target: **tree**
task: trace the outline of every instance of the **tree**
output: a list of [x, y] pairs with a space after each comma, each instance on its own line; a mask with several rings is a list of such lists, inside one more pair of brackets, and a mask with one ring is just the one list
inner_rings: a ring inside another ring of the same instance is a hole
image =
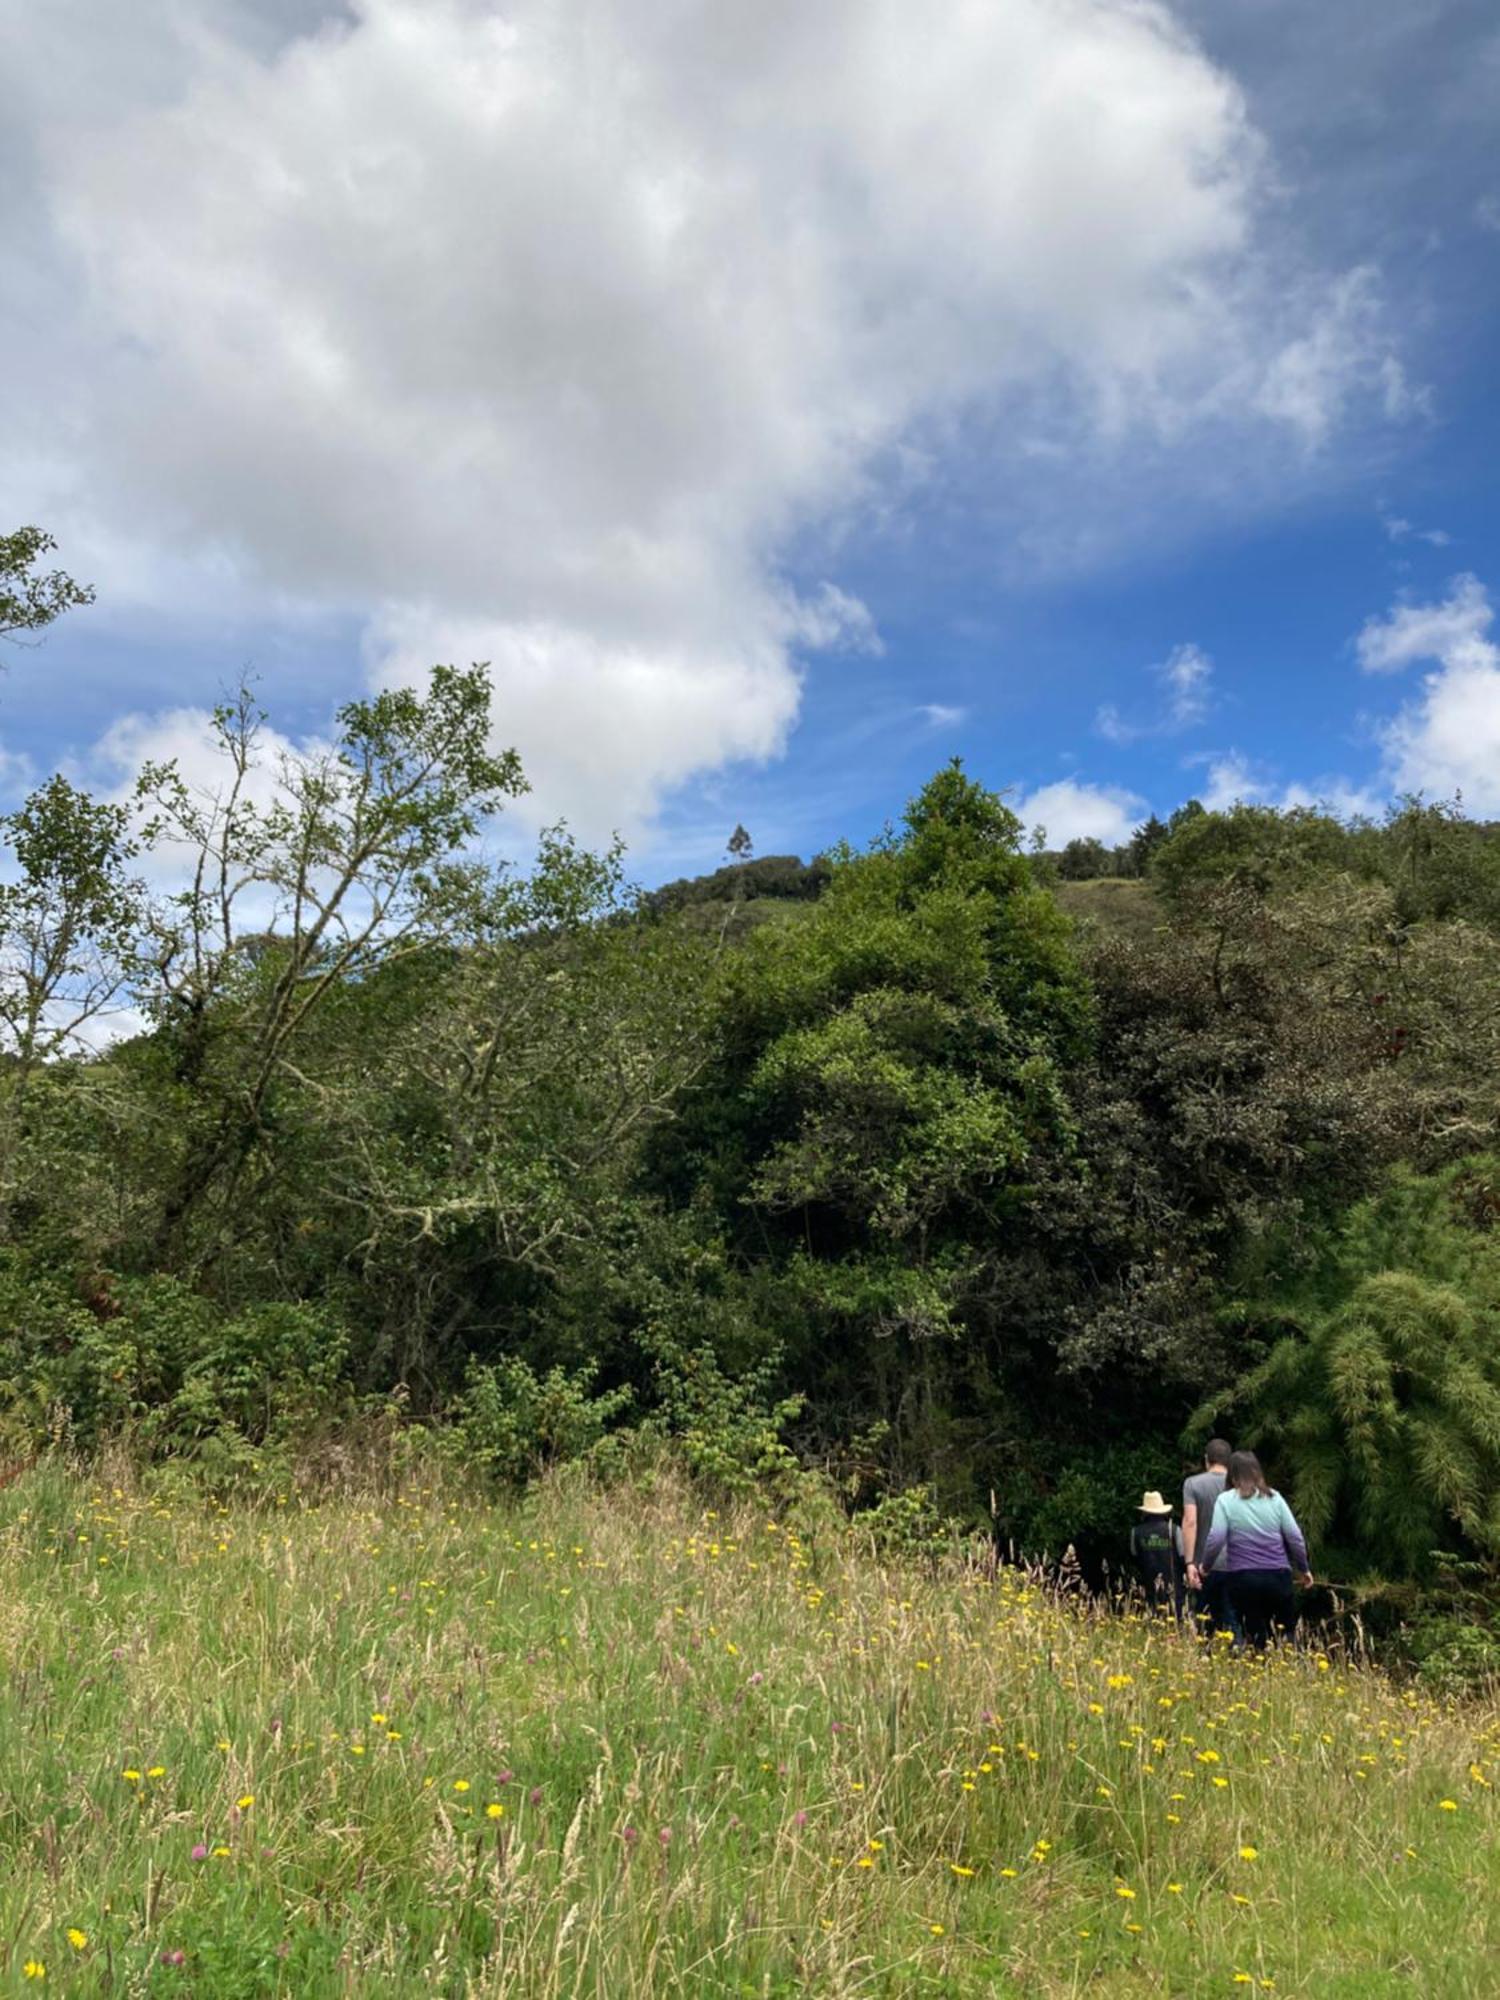
[[1093, 837], [1080, 837], [1069, 841], [1063, 850], [1058, 866], [1060, 880], [1077, 881], [1096, 878], [1111, 873], [1111, 854], [1101, 841]]
[[112, 1012], [128, 1001], [147, 907], [143, 887], [131, 871], [139, 849], [129, 833], [129, 808], [94, 800], [57, 774], [13, 813], [0, 817], [0, 836], [9, 848], [14, 873], [0, 885], [0, 1202], [0, 1237], [7, 1231], [31, 1094], [47, 1064], [85, 1052]]
[[1356, 1207], [1325, 1247], [1325, 1255], [1294, 1293], [1241, 1310], [1239, 1317], [1273, 1326], [1278, 1335], [1266, 1358], [1235, 1385], [1216, 1411], [1199, 1412], [1199, 1434], [1210, 1414], [1234, 1411], [1241, 1436], [1262, 1450], [1291, 1490], [1304, 1527], [1315, 1541], [1331, 1544], [1336, 1564], [1357, 1573], [1421, 1577], [1442, 1548], [1500, 1557], [1500, 1357], [1492, 1334], [1500, 1308], [1500, 1243], [1493, 1225], [1500, 1210], [1500, 1161], [1487, 1156], [1425, 1178], [1400, 1172], [1380, 1195]]
[[[674, 1117], [679, 1098], [704, 1060], [714, 949], [675, 926], [640, 922], [623, 888], [618, 852], [590, 855], [556, 829], [544, 837], [534, 873], [491, 882], [485, 918], [457, 953], [424, 959], [415, 982], [384, 976], [374, 982], [371, 1034], [347, 990], [340, 1005], [352, 1016], [304, 1068], [309, 1084], [280, 1116], [302, 1126], [300, 1165], [289, 1199], [321, 1220], [324, 1247], [360, 1273], [361, 1319], [371, 1335], [364, 1362], [431, 1390], [467, 1354], [491, 1354], [525, 1323], [591, 1247], [618, 1232], [649, 1135]], [[591, 1299], [594, 1341], [600, 1340], [598, 1293]]]
[[79, 585], [63, 570], [41, 571], [36, 565], [57, 547], [54, 537], [35, 527], [26, 526], [0, 537], [0, 638], [18, 639], [42, 631], [69, 609], [87, 606], [95, 600], [92, 588]]
[[751, 836], [742, 824], [737, 824], [726, 845], [726, 851], [737, 861], [746, 861], [751, 858], [753, 843]]
[[1149, 874], [1154, 855], [1167, 836], [1168, 828], [1154, 812], [1133, 833], [1127, 851], [1132, 873], [1139, 878]]
[[1025, 1230], [1024, 1211], [1043, 1158], [1066, 1155], [1072, 1142], [1062, 1074], [1089, 1039], [1089, 998], [1068, 946], [1069, 927], [1019, 851], [1020, 823], [999, 798], [971, 781], [956, 763], [939, 772], [908, 807], [901, 827], [865, 853], [836, 852], [825, 894], [798, 923], [759, 931], [726, 968], [720, 1054], [686, 1108], [664, 1175], [669, 1186], [710, 1199], [742, 1256], [774, 1271], [790, 1364], [831, 1421], [894, 1420], [899, 1447], [929, 1472], [937, 1435], [924, 1419], [944, 1404], [951, 1372], [937, 1349], [981, 1341], [988, 1330], [982, 1304], [998, 1256]]
[[[490, 687], [484, 670], [437, 667], [426, 695], [398, 688], [342, 708], [335, 745], [310, 757], [287, 756], [269, 773], [258, 755], [261, 716], [247, 690], [215, 711], [214, 726], [226, 778], [218, 792], [195, 792], [172, 764], [147, 769], [140, 786], [154, 808], [147, 838], [183, 859], [186, 885], [165, 901], [152, 945], [153, 969], [143, 999], [167, 1051], [187, 1121], [180, 1165], [165, 1196], [156, 1234], [157, 1257], [188, 1255], [183, 1233], [190, 1218], [211, 1200], [220, 1225], [233, 1229], [245, 1168], [269, 1130], [267, 1111], [275, 1085], [295, 1072], [297, 1051], [317, 1017], [342, 990], [408, 958], [460, 946], [482, 918], [486, 874], [465, 852], [489, 816], [525, 787], [515, 753], [488, 750]], [[212, 1255], [212, 1235], [195, 1256]]]

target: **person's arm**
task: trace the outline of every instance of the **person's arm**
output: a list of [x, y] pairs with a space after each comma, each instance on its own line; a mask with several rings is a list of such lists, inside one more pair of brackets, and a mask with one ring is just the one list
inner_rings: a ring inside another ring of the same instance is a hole
[[1306, 1542], [1300, 1527], [1285, 1500], [1278, 1495], [1280, 1503], [1280, 1521], [1283, 1543], [1291, 1565], [1305, 1583], [1311, 1583], [1311, 1567]]
[[1196, 1501], [1189, 1497], [1189, 1489], [1184, 1486], [1184, 1508], [1182, 1524], [1182, 1532], [1184, 1547], [1191, 1568], [1197, 1547], [1197, 1530], [1198, 1510]]
[[1221, 1502], [1216, 1504], [1208, 1536], [1197, 1566], [1201, 1574], [1206, 1575], [1224, 1550], [1228, 1533], [1228, 1509]]

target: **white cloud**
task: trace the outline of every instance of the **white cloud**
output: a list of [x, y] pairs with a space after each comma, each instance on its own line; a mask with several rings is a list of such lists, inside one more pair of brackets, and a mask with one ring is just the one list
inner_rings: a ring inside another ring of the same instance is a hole
[[0, 741], [0, 808], [5, 808], [18, 803], [36, 783], [38, 775], [33, 759], [25, 751], [14, 751]]
[[919, 705], [915, 712], [934, 730], [956, 727], [967, 719], [968, 711], [964, 706], [933, 702]]
[[1198, 794], [1200, 801], [1208, 810], [1218, 812], [1226, 811], [1236, 804], [1259, 802], [1267, 796], [1267, 786], [1254, 775], [1247, 759], [1237, 752], [1231, 752], [1223, 756], [1210, 759], [1207, 766], [1207, 783]]
[[[78, 763], [72, 775], [79, 782], [122, 804], [133, 799], [137, 779], [146, 765], [172, 765], [195, 800], [203, 805], [228, 798], [235, 770], [209, 710], [194, 706], [152, 713], [134, 712], [119, 717]], [[282, 773], [295, 764], [323, 759], [331, 746], [317, 739], [299, 743], [264, 725], [258, 730], [239, 796], [262, 815], [284, 799]], [[167, 894], [186, 886], [198, 853], [186, 843], [160, 838], [141, 856], [140, 871], [153, 889]], [[239, 900], [240, 927], [269, 928], [275, 917], [273, 894], [256, 886]], [[149, 803], [140, 814], [143, 823], [153, 813]]]
[[1052, 479], [1142, 439], [1169, 453], [1209, 425], [1222, 463], [1224, 427], [1324, 441], [1357, 394], [1398, 415], [1417, 400], [1388, 349], [1369, 273], [1326, 282], [1291, 268], [1263, 239], [1265, 155], [1236, 88], [1156, 0], [945, 0], [934, 10], [883, 0], [744, 0], [666, 9], [656, 0], [355, 0], [300, 36], [292, 0], [51, 1], [10, 22], [0, 128], [19, 163], [10, 203], [25, 249], [0, 271], [14, 318], [0, 354], [30, 393], [9, 434], [0, 498], [59, 527], [106, 597], [154, 606], [237, 593], [356, 616], [377, 682], [451, 655], [495, 662], [501, 737], [517, 742], [537, 781], [537, 811], [631, 827], [692, 771], [778, 752], [799, 709], [799, 656], [815, 647], [878, 648], [871, 614], [832, 582], [793, 597], [778, 562], [798, 531], [877, 501], [877, 477], [937, 478], [984, 438]]
[[1146, 802], [1127, 790], [1072, 780], [1059, 780], [1015, 801], [1014, 809], [1029, 832], [1043, 830], [1048, 848], [1059, 849], [1075, 838], [1096, 838], [1109, 847], [1127, 840], [1146, 814]]
[[1143, 738], [1176, 733], [1198, 725], [1207, 716], [1210, 706], [1210, 689], [1214, 669], [1211, 657], [1195, 644], [1187, 643], [1174, 647], [1166, 660], [1149, 670], [1166, 686], [1167, 698], [1163, 711], [1148, 721], [1132, 721], [1122, 716], [1114, 703], [1105, 703], [1096, 711], [1095, 726], [1099, 734], [1120, 745], [1127, 745]]
[[1382, 523], [1389, 539], [1395, 543], [1411, 539], [1419, 540], [1434, 547], [1445, 547], [1451, 544], [1452, 536], [1444, 529], [1421, 529], [1408, 519], [1398, 516], [1388, 515], [1382, 517]]
[[1398, 604], [1386, 617], [1369, 619], [1354, 642], [1359, 663], [1366, 673], [1387, 673], [1399, 671], [1421, 659], [1447, 660], [1470, 648], [1485, 647], [1483, 636], [1495, 616], [1484, 587], [1471, 573], [1454, 578], [1448, 598], [1440, 604]]
[[1225, 812], [1237, 805], [1266, 805], [1281, 811], [1304, 808], [1330, 813], [1342, 819], [1379, 817], [1385, 801], [1381, 795], [1342, 776], [1329, 776], [1310, 783], [1295, 781], [1283, 784], [1267, 769], [1255, 763], [1243, 753], [1234, 749], [1189, 761], [1205, 766], [1206, 782], [1195, 789], [1199, 801], [1210, 811]]
[[1272, 360], [1255, 393], [1256, 405], [1265, 415], [1279, 419], [1300, 433], [1310, 447], [1322, 444], [1341, 417], [1348, 399], [1359, 388], [1372, 385], [1388, 417], [1394, 420], [1430, 414], [1430, 393], [1424, 385], [1413, 385], [1397, 357], [1390, 352], [1384, 331], [1377, 274], [1367, 266], [1348, 273], [1329, 289], [1306, 332], [1290, 340]]
[[1355, 641], [1361, 665], [1369, 672], [1391, 672], [1427, 659], [1437, 664], [1423, 679], [1421, 692], [1381, 729], [1387, 783], [1396, 794], [1420, 792], [1432, 798], [1461, 794], [1467, 809], [1486, 815], [1500, 815], [1500, 645], [1487, 636], [1495, 614], [1484, 587], [1472, 574], [1454, 578], [1447, 598], [1438, 604], [1399, 604], [1383, 619], [1370, 619]]
[[1343, 777], [1330, 777], [1312, 784], [1290, 783], [1283, 789], [1278, 802], [1283, 810], [1301, 807], [1328, 813], [1345, 820], [1357, 818], [1379, 820], [1389, 800], [1389, 795], [1371, 787], [1359, 785]]

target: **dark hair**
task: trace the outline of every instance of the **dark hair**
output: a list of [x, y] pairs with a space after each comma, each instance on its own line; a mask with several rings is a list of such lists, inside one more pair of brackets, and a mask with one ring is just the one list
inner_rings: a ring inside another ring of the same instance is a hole
[[1228, 1467], [1233, 1454], [1231, 1446], [1227, 1440], [1217, 1437], [1210, 1440], [1205, 1448], [1204, 1455], [1205, 1464], [1210, 1467]]
[[1237, 1450], [1230, 1457], [1228, 1467], [1228, 1484], [1233, 1487], [1244, 1497], [1271, 1497], [1274, 1492], [1267, 1481], [1258, 1457], [1251, 1451]]

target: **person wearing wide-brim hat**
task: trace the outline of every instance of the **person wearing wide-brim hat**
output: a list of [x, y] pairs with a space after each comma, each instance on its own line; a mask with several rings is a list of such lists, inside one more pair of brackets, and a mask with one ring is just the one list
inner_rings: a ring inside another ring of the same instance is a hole
[[1172, 1519], [1173, 1509], [1158, 1490], [1144, 1493], [1131, 1534], [1131, 1552], [1149, 1604], [1154, 1610], [1168, 1610], [1180, 1617], [1183, 1597], [1184, 1551], [1181, 1529]]

